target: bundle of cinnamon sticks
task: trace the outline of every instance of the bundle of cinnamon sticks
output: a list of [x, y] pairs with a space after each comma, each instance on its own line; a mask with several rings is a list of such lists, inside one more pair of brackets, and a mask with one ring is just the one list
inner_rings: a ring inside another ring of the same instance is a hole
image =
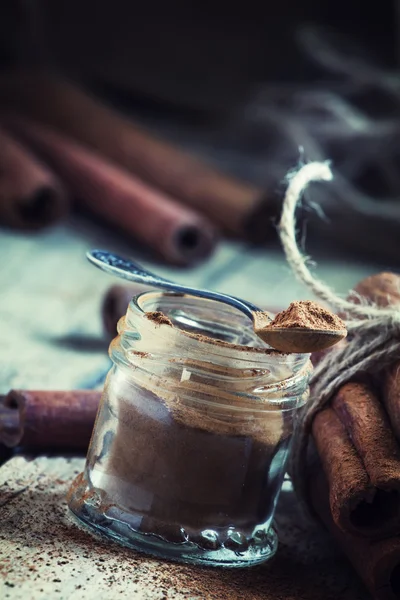
[[[331, 532], [338, 544], [348, 556], [374, 598], [381, 600], [400, 598], [400, 361], [389, 368], [372, 373], [363, 373], [355, 380], [347, 383], [338, 389], [329, 406], [322, 409], [313, 420], [312, 433], [319, 460], [310, 462], [308, 481], [309, 500], [316, 514]], [[390, 273], [382, 273], [363, 280], [356, 288], [350, 299], [355, 302], [361, 302], [361, 297], [380, 306], [400, 303], [400, 276]]]
[[276, 208], [266, 201], [261, 189], [221, 173], [192, 156], [151, 134], [69, 82], [51, 73], [37, 70], [28, 73], [17, 71], [0, 76], [0, 123], [4, 130], [0, 132], [0, 162], [8, 167], [0, 175], [0, 222], [7, 225], [26, 228], [39, 227], [61, 218], [69, 208], [67, 199], [75, 201], [108, 223], [124, 231], [169, 262], [177, 264], [192, 264], [210, 255], [215, 246], [219, 231], [234, 236], [247, 237], [256, 230], [253, 226], [257, 222], [264, 233], [271, 231], [270, 217]]

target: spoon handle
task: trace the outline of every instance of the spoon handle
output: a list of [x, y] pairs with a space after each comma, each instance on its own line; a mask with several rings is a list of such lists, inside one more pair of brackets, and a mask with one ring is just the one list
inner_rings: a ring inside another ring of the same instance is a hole
[[118, 256], [107, 251], [95, 249], [88, 252], [87, 259], [97, 267], [108, 273], [130, 281], [133, 281], [147, 285], [179, 293], [186, 293], [195, 296], [222, 302], [236, 308], [251, 318], [253, 318], [253, 313], [261, 310], [250, 303], [222, 293], [194, 288], [183, 284], [179, 284], [154, 274], [132, 261]]
[[181, 286], [152, 273], [134, 262], [104, 250], [95, 249], [88, 252], [86, 255], [89, 261], [97, 267], [106, 272], [124, 279], [157, 287], [161, 287], [173, 291], [180, 291]]

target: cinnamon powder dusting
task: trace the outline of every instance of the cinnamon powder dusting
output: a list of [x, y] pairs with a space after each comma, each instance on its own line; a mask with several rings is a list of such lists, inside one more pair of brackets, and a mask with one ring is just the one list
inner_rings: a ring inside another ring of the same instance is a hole
[[145, 317], [151, 321], [152, 321], [158, 325], [168, 325], [172, 327], [173, 325], [171, 321], [165, 314], [160, 311], [155, 311], [151, 312], [147, 312]]
[[339, 317], [323, 307], [312, 301], [297, 301], [291, 303], [287, 309], [277, 314], [274, 319], [270, 324], [270, 327], [283, 328], [307, 328], [317, 330], [330, 330], [341, 331], [346, 329], [345, 323]]

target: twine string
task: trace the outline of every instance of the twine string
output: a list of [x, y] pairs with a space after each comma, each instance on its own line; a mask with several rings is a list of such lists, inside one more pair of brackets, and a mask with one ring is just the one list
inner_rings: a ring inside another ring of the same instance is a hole
[[293, 437], [290, 468], [293, 484], [303, 505], [307, 505], [305, 469], [309, 434], [314, 417], [329, 401], [337, 389], [356, 375], [369, 370], [373, 367], [381, 369], [400, 357], [400, 311], [395, 307], [381, 308], [375, 305], [354, 304], [340, 297], [322, 281], [312, 274], [307, 265], [308, 259], [300, 251], [296, 241], [296, 210], [305, 191], [311, 182], [328, 182], [334, 178], [328, 162], [313, 162], [303, 166], [296, 172], [288, 176], [289, 181], [283, 204], [279, 230], [280, 237], [287, 261], [296, 277], [308, 287], [312, 293], [335, 310], [345, 313], [345, 320], [349, 335], [346, 343], [333, 348], [316, 366], [311, 379], [312, 395], [300, 415]]

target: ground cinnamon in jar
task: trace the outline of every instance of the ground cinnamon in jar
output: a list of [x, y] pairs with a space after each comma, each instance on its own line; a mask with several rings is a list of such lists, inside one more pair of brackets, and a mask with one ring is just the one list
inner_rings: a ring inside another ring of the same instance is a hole
[[[167, 557], [192, 562], [233, 566], [259, 563], [269, 557], [277, 547], [271, 524], [284, 473], [295, 414], [307, 397], [309, 355], [284, 355], [265, 347], [253, 331], [251, 321], [243, 314], [219, 303], [187, 296], [160, 295], [159, 305], [152, 303], [148, 310], [139, 310], [132, 300], [125, 319], [120, 320], [119, 336], [112, 344], [110, 350], [114, 366], [109, 374], [88, 455], [84, 477], [79, 480], [69, 500], [70, 509], [84, 522], [133, 547]], [[191, 333], [182, 329], [182, 324], [190, 321]]]
[[172, 322], [171, 321], [163, 312], [159, 311], [152, 311], [147, 313], [146, 314], [146, 318], [152, 321], [158, 325], [166, 325], [173, 326]]

